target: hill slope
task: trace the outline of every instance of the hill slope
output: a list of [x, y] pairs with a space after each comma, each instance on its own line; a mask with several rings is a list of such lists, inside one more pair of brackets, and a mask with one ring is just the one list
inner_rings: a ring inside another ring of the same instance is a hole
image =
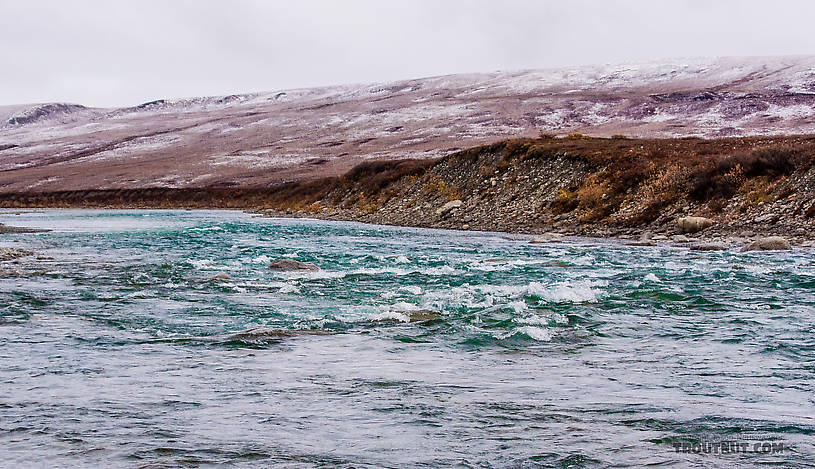
[[382, 84], [346, 86], [170, 101], [160, 100], [124, 109], [98, 109], [66, 104], [0, 107], [0, 192], [160, 187], [231, 187], [262, 186], [342, 174], [365, 159], [435, 158], [464, 148], [517, 136], [536, 136], [540, 131], [563, 133], [576, 131], [601, 136], [620, 134], [643, 137], [703, 136], [708, 137], [815, 132], [815, 57], [786, 57], [782, 58], [704, 59], [563, 69], [446, 76]]

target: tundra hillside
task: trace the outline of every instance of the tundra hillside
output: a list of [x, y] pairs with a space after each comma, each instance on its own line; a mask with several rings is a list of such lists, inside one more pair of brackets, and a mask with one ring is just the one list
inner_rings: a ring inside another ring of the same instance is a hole
[[286, 184], [275, 187], [175, 189], [166, 188], [0, 194], [0, 205], [7, 207], [146, 207], [234, 208], [253, 209], [270, 216], [307, 217], [409, 226], [530, 233], [556, 232], [575, 235], [634, 237], [642, 234], [665, 235], [677, 233], [677, 218], [691, 216], [709, 217], [713, 224], [702, 232], [707, 236], [738, 236], [747, 238], [764, 234], [781, 234], [801, 243], [810, 238], [815, 216], [815, 136], [731, 138], [710, 140], [697, 138], [665, 139], [594, 138], [572, 133], [566, 137], [547, 136], [509, 140], [465, 150], [434, 160], [373, 161], [359, 165], [342, 176]]
[[542, 131], [564, 135], [572, 132], [609, 137], [618, 133], [640, 138], [729, 137], [815, 133], [815, 56], [701, 59], [593, 66], [564, 69], [456, 75], [393, 82], [173, 100], [158, 100], [127, 108], [103, 109], [60, 103], [0, 106], [0, 191], [8, 192], [162, 188], [244, 187], [263, 186], [342, 175], [361, 162], [442, 157], [459, 150], [516, 137], [535, 137]]

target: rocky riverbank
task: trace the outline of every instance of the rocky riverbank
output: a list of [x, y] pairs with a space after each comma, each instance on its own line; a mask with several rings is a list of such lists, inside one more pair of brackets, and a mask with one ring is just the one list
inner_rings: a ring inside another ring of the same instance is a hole
[[[661, 240], [699, 244], [698, 249], [711, 249], [718, 243], [746, 245], [762, 237], [782, 236], [794, 245], [807, 244], [812, 238], [815, 212], [815, 136], [762, 137], [718, 139], [661, 139], [593, 138], [575, 134], [564, 137], [543, 136], [535, 139], [515, 139], [461, 151], [436, 160], [376, 161], [359, 165], [341, 177], [298, 182], [269, 187], [177, 189], [163, 188], [0, 194], [0, 207], [231, 208], [252, 210], [265, 216], [300, 217], [436, 228], [624, 238], [643, 245]], [[679, 220], [690, 216], [708, 220], [694, 229], [683, 227]]]
[[[574, 135], [564, 138], [521, 139], [475, 148], [424, 165], [409, 161], [362, 166], [332, 185], [303, 184], [292, 188], [261, 213], [268, 216], [303, 217], [438, 228], [625, 238], [644, 243], [662, 241], [748, 245], [759, 238], [780, 234], [794, 244], [808, 244], [813, 237], [815, 174], [813, 167], [815, 137], [799, 137], [707, 140], [695, 139], [656, 140], [602, 139]], [[690, 217], [705, 219], [705, 224], [692, 228], [683, 227], [679, 220]]]

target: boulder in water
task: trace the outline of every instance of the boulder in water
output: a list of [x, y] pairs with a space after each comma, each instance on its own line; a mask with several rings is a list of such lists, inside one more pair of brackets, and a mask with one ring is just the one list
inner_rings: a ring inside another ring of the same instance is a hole
[[33, 255], [34, 253], [30, 251], [20, 249], [10, 248], [0, 248], [0, 261], [11, 261], [19, 258]]
[[642, 247], [647, 247], [656, 246], [655, 242], [649, 239], [642, 239], [628, 243], [629, 246]]
[[377, 323], [419, 323], [437, 320], [442, 317], [439, 312], [427, 309], [418, 309], [420, 310], [404, 311], [387, 311], [381, 314], [375, 321]]
[[782, 237], [776, 236], [771, 236], [758, 239], [742, 249], [742, 252], [753, 251], [785, 250], [792, 250], [790, 243]]
[[41, 229], [21, 227], [9, 226], [0, 223], [0, 234], [25, 233], [38, 233], [52, 231], [47, 229]]
[[224, 272], [218, 272], [218, 273], [209, 278], [208, 281], [225, 281], [232, 280], [230, 276]]
[[408, 315], [410, 319], [410, 322], [422, 322], [434, 320], [441, 318], [441, 314], [435, 311], [426, 309], [419, 309], [421, 310], [409, 311]]
[[728, 249], [728, 245], [724, 243], [718, 242], [709, 242], [707, 243], [698, 243], [692, 244], [689, 248], [690, 250], [701, 251], [723, 251]]
[[331, 332], [323, 330], [299, 329], [283, 329], [261, 328], [253, 328], [235, 333], [217, 337], [218, 341], [227, 343], [232, 342], [239, 342], [256, 345], [261, 345], [269, 343], [278, 342], [284, 339], [298, 336], [315, 335], [327, 335]]
[[677, 227], [680, 233], [694, 233], [707, 228], [713, 225], [713, 220], [703, 217], [681, 217], [677, 219]]
[[316, 265], [302, 262], [286, 258], [282, 258], [271, 262], [268, 267], [273, 270], [284, 271], [310, 272], [319, 271], [319, 269]]

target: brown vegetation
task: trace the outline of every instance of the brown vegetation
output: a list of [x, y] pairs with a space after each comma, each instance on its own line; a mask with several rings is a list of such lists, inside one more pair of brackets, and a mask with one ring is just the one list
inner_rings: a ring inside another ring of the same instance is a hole
[[463, 222], [455, 216], [436, 221], [432, 214], [436, 207], [453, 199], [473, 201], [468, 208], [472, 224], [482, 229], [524, 230], [561, 224], [636, 227], [665, 222], [678, 214], [700, 214], [725, 217], [752, 212], [756, 206], [784, 200], [797, 215], [813, 216], [812, 167], [815, 160], [815, 136], [736, 138], [710, 140], [694, 138], [670, 139], [596, 138], [575, 134], [560, 139], [547, 134], [537, 138], [514, 139], [461, 151], [437, 160], [372, 161], [360, 164], [342, 176], [280, 185], [275, 187], [123, 190], [0, 194], [0, 205], [7, 207], [36, 206], [83, 206], [257, 208], [292, 214], [429, 226], [455, 226]]

